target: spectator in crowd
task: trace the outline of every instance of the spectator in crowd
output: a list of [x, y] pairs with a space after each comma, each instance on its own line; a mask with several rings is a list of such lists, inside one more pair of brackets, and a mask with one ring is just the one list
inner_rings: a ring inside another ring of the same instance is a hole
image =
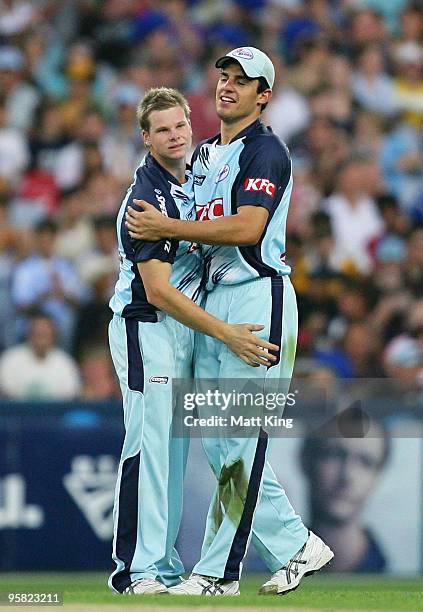
[[19, 232], [10, 226], [8, 215], [8, 184], [4, 182], [4, 179], [0, 179], [0, 351], [16, 341], [13, 332], [14, 315], [10, 291], [11, 281], [13, 277], [15, 260], [14, 255], [16, 246], [22, 238]]
[[3, 36], [17, 36], [24, 33], [39, 20], [41, 16], [39, 7], [34, 6], [34, 3], [27, 0], [0, 0], [0, 34]]
[[37, 128], [29, 142], [32, 162], [32, 167], [45, 170], [51, 174], [60, 190], [72, 189], [80, 183], [83, 171], [82, 164], [82, 153], [75, 139], [71, 137], [66, 129], [63, 116], [57, 105], [52, 103], [40, 108], [38, 113]]
[[290, 71], [289, 76], [289, 81], [295, 90], [305, 96], [308, 96], [325, 82], [325, 75], [327, 68], [327, 63], [330, 56], [327, 41], [320, 38], [307, 38], [309, 39], [299, 41], [297, 50], [298, 62], [295, 62]]
[[94, 232], [92, 220], [88, 212], [89, 204], [88, 206], [86, 190], [80, 185], [79, 187], [64, 193], [61, 200], [59, 221], [57, 234], [54, 247], [54, 251], [57, 256], [71, 261], [74, 263], [93, 248], [94, 240]]
[[339, 170], [337, 191], [326, 200], [325, 208], [330, 218], [335, 241], [334, 249], [341, 267], [345, 272], [352, 269], [365, 274], [369, 274], [373, 268], [369, 251], [369, 245], [371, 240], [379, 236], [383, 231], [383, 222], [375, 203], [363, 189], [363, 174], [366, 170], [364, 161], [352, 158], [345, 163], [343, 167]]
[[422, 191], [423, 169], [423, 159], [421, 137], [415, 129], [397, 117], [390, 130], [384, 137], [380, 151], [379, 161], [383, 178], [390, 192], [397, 198], [404, 210], [410, 213], [415, 205], [418, 197]]
[[351, 20], [351, 26], [349, 31], [351, 43], [350, 42], [352, 54], [357, 54], [369, 45], [386, 45], [387, 39], [387, 31], [382, 17], [379, 12], [365, 7], [361, 9], [353, 6], [353, 14]]
[[80, 366], [82, 381], [81, 397], [86, 400], [91, 401], [103, 401], [120, 399], [120, 393], [117, 381], [111, 361], [109, 352], [104, 344], [99, 346], [91, 346], [86, 349], [81, 359]]
[[[309, 123], [310, 113], [307, 100], [293, 88], [288, 85], [285, 73], [285, 69], [280, 59], [273, 58], [275, 69], [279, 75], [278, 84], [273, 92], [272, 99], [272, 104], [266, 109], [265, 116], [265, 121], [272, 126], [273, 131], [282, 139], [289, 144], [292, 137], [304, 131]], [[289, 121], [285, 120], [289, 116]]]
[[114, 98], [116, 110], [116, 119], [114, 125], [106, 131], [102, 141], [101, 152], [105, 167], [116, 179], [120, 184], [125, 185], [131, 182], [134, 172], [145, 152], [135, 116], [136, 108], [140, 99], [140, 89], [134, 85], [127, 84], [121, 86], [117, 91]]
[[202, 78], [200, 83], [187, 97], [191, 110], [191, 114], [190, 118], [193, 132], [197, 141], [204, 140], [219, 132], [219, 119], [216, 113], [215, 95], [216, 87], [216, 69], [213, 61], [207, 63], [203, 69]]
[[28, 316], [35, 310], [40, 310], [53, 319], [59, 331], [60, 342], [63, 346], [70, 347], [74, 323], [74, 307], [82, 301], [86, 294], [85, 288], [71, 263], [54, 255], [54, 242], [57, 232], [57, 224], [48, 218], [36, 226], [34, 237], [34, 249], [32, 254], [17, 265], [12, 283], [12, 300], [20, 315], [18, 332], [20, 336], [24, 331]]
[[80, 277], [87, 286], [92, 286], [100, 279], [105, 285], [109, 287], [109, 296], [113, 296], [114, 286], [119, 274], [119, 260], [116, 242], [116, 224], [113, 216], [103, 215], [98, 217], [94, 218], [94, 241], [93, 248], [78, 259], [77, 264], [79, 279]]
[[396, 36], [391, 45], [394, 51], [401, 49], [402, 46], [406, 47], [411, 43], [421, 44], [423, 28], [423, 17], [419, 0], [416, 0], [409, 2], [402, 0], [404, 5], [398, 21], [395, 28], [397, 36]]
[[81, 388], [77, 364], [73, 360], [66, 352], [56, 346], [56, 332], [54, 323], [51, 318], [41, 314], [34, 314], [31, 318], [28, 329], [28, 334], [25, 342], [7, 349], [0, 357], [0, 389], [2, 394], [10, 399], [29, 400], [69, 400], [78, 396]]
[[23, 54], [17, 47], [8, 46], [0, 47], [0, 93], [4, 97], [6, 106], [9, 125], [14, 128], [28, 131], [33, 123], [35, 112], [40, 100], [40, 94], [37, 89], [25, 80], [23, 74], [25, 62]]
[[405, 120], [418, 128], [421, 127], [423, 119], [423, 49], [421, 45], [416, 42], [409, 42], [399, 47], [395, 53], [394, 60], [396, 61], [395, 98], [397, 106], [403, 111]]
[[18, 181], [21, 177], [29, 162], [29, 153], [27, 140], [20, 130], [8, 126], [7, 110], [4, 102], [0, 100], [0, 176], [6, 179], [16, 185]]
[[396, 109], [396, 105], [394, 91], [394, 86], [392, 80], [386, 73], [383, 66], [383, 57], [382, 52], [378, 46], [372, 45], [361, 51], [358, 62], [358, 68], [353, 76], [352, 83], [352, 89], [356, 99], [365, 109], [373, 111], [389, 116], [393, 115]]
[[404, 275], [406, 284], [413, 293], [416, 298], [422, 297], [423, 293], [423, 224], [416, 224], [410, 231], [407, 244], [407, 256], [404, 268]]

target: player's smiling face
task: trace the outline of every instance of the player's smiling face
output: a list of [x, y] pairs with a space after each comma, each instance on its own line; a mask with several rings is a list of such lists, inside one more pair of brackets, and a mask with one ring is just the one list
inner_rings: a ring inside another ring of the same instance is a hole
[[249, 79], [245, 74], [238, 62], [228, 62], [222, 67], [216, 90], [216, 107], [218, 116], [223, 122], [232, 123], [243, 120], [249, 117], [253, 120], [260, 115], [261, 105], [269, 101], [271, 93], [270, 88], [261, 93], [257, 93], [259, 83], [258, 79]]
[[191, 126], [181, 106], [177, 106], [164, 110], [154, 110], [149, 115], [149, 131], [143, 131], [143, 136], [145, 144], [149, 148], [151, 153], [159, 162], [162, 160], [180, 160], [186, 157], [188, 151], [191, 146], [192, 134]]

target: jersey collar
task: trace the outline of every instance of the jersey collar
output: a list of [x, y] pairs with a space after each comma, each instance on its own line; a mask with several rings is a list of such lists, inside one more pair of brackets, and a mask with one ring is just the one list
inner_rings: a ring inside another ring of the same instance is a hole
[[[182, 186], [178, 179], [167, 170], [152, 156], [149, 151], [145, 160], [145, 164], [147, 168], [155, 169], [170, 182], [178, 186]], [[189, 171], [191, 168], [187, 165], [185, 170]]]
[[[267, 130], [259, 117], [251, 124], [245, 128], [233, 137], [228, 144], [232, 143], [239, 139], [247, 137], [259, 132], [264, 132]], [[220, 132], [216, 138], [216, 144], [220, 144], [221, 137]]]

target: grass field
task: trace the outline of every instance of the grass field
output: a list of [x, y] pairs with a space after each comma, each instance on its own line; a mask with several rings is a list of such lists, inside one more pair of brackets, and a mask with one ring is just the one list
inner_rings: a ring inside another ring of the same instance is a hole
[[[304, 579], [299, 589], [289, 595], [283, 597], [271, 596], [257, 596], [257, 590], [265, 577], [251, 574], [243, 579], [240, 597], [231, 598], [211, 597], [178, 597], [165, 595], [142, 597], [126, 597], [115, 595], [106, 588], [106, 575], [97, 573], [27, 574], [6, 574], [0, 574], [0, 590], [3, 594], [7, 592], [38, 592], [55, 591], [64, 593], [64, 606], [60, 609], [93, 612], [100, 610], [108, 612], [129, 608], [134, 605], [155, 612], [162, 612], [170, 608], [192, 607], [197, 608], [197, 612], [206, 612], [215, 607], [221, 612], [246, 609], [271, 610], [278, 607], [286, 611], [301, 612], [320, 610], [335, 612], [346, 610], [363, 611], [383, 610], [386, 612], [423, 610], [423, 579], [403, 579], [372, 577], [349, 577], [317, 576]], [[46, 607], [32, 606], [19, 606], [20, 609], [35, 610], [46, 610]]]

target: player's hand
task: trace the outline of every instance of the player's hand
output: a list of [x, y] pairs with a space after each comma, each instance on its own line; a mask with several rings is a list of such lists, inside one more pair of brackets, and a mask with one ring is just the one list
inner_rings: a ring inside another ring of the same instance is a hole
[[232, 351], [246, 363], [253, 367], [258, 367], [261, 365], [270, 366], [277, 360], [276, 356], [267, 351], [277, 352], [279, 347], [263, 339], [252, 333], [254, 331], [260, 331], [264, 329], [264, 325], [250, 324], [234, 324], [228, 325], [227, 332], [223, 340], [230, 350]]
[[133, 199], [133, 202], [143, 210], [141, 211], [136, 210], [129, 205], [125, 217], [125, 222], [131, 238], [147, 241], [156, 241], [161, 239], [167, 237], [167, 228], [168, 218], [162, 214], [152, 205], [142, 200]]

